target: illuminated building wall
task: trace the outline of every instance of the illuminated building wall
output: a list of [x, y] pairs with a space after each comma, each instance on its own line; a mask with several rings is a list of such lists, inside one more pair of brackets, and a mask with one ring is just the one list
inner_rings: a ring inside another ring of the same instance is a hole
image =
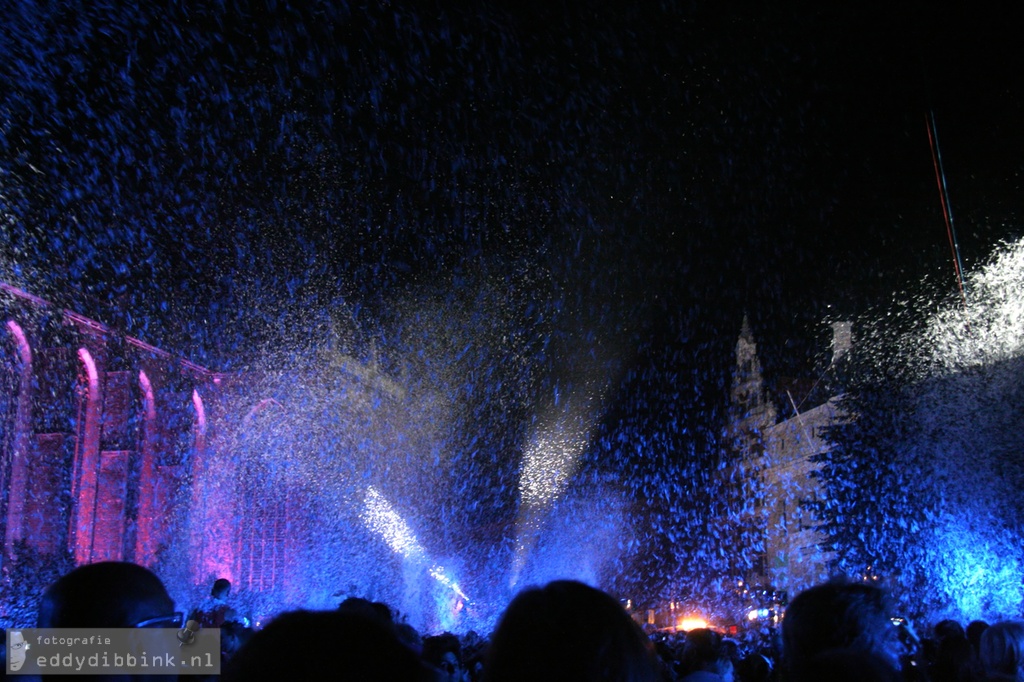
[[725, 466], [719, 472], [723, 497], [728, 500], [722, 525], [734, 555], [730, 558], [732, 573], [727, 580], [741, 579], [749, 586], [766, 585], [769, 579], [766, 572], [766, 494], [762, 472], [768, 431], [777, 423], [777, 412], [764, 387], [757, 346], [745, 315], [736, 347], [736, 364], [732, 379], [726, 440], [730, 451]]
[[804, 589], [827, 579], [830, 555], [819, 547], [825, 537], [815, 529], [820, 522], [806, 506], [805, 502], [817, 500], [822, 488], [811, 475], [819, 467], [811, 458], [827, 451], [830, 446], [823, 436], [826, 429], [842, 418], [833, 399], [768, 428], [762, 470], [767, 510], [766, 527], [765, 567], [770, 584], [792, 596]]
[[153, 566], [160, 546], [167, 543], [172, 506], [179, 502], [185, 472], [201, 451], [202, 420], [190, 395], [216, 394], [220, 375], [115, 331], [73, 311], [63, 310], [9, 285], [0, 284], [0, 310], [4, 331], [0, 369], [3, 374], [0, 420], [3, 430], [0, 455], [0, 517], [4, 564], [12, 561], [20, 544], [44, 555], [70, 555], [77, 565], [105, 560], [129, 560]]
[[[817, 468], [814, 457], [827, 451], [829, 445], [823, 434], [842, 417], [833, 398], [804, 410], [796, 409], [793, 417], [778, 422], [776, 409], [766, 394], [755, 342], [745, 317], [736, 348], [737, 362], [733, 377], [729, 439], [738, 457], [738, 463], [725, 471], [738, 469], [749, 475], [740, 488], [744, 512], [740, 519], [747, 533], [758, 539], [757, 556], [747, 559], [754, 569], [743, 576], [749, 585], [760, 585], [787, 592], [790, 596], [828, 577], [828, 566], [831, 556], [819, 546], [825, 538], [815, 529], [819, 522], [804, 504], [819, 497], [822, 489], [812, 475]], [[849, 323], [834, 323], [833, 328], [833, 357], [829, 372], [850, 348], [851, 336]], [[792, 406], [800, 405], [799, 396]]]
[[[184, 528], [182, 509], [190, 508], [188, 484], [211, 454], [207, 445], [217, 428], [209, 420], [210, 405], [216, 406], [224, 376], [125, 335], [73, 311], [59, 308], [20, 289], [0, 283], [0, 312], [4, 335], [0, 348], [0, 428], [0, 531], [3, 566], [17, 565], [19, 550], [82, 564], [108, 560], [127, 560], [155, 568], [163, 551]], [[200, 563], [197, 581], [224, 568], [229, 576], [236, 562], [230, 540], [212, 554], [221, 561]], [[227, 519], [218, 519], [214, 526], [226, 526]]]
[[[267, 453], [291, 453], [304, 435], [302, 427], [277, 400], [256, 395], [256, 376], [218, 373], [128, 336], [71, 310], [63, 309], [12, 286], [0, 282], [0, 558], [5, 568], [17, 565], [19, 549], [80, 564], [109, 560], [130, 560], [207, 589], [212, 577], [226, 577], [240, 588], [257, 593], [276, 589], [283, 599], [299, 600], [305, 587], [294, 563], [308, 539], [309, 494], [298, 470], [282, 474], [281, 469], [296, 466], [289, 456], [274, 458], [277, 473], [294, 484], [276, 485], [266, 471]], [[375, 367], [336, 353], [329, 358], [349, 399], [345, 407], [357, 411], [383, 397], [401, 401], [404, 390]]]

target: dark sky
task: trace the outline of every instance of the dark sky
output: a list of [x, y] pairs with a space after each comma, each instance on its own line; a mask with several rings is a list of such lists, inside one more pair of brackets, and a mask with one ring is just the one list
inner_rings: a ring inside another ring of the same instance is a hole
[[[963, 258], [969, 266], [984, 259], [998, 240], [1020, 234], [1018, 205], [1024, 147], [1019, 13], [1011, 3], [963, 3], [943, 11], [918, 3], [637, 3], [435, 3], [416, 8], [266, 2], [213, 3], [201, 10], [166, 1], [141, 8], [11, 3], [4, 7], [0, 158], [8, 214], [5, 268], [21, 267], [25, 285], [49, 294], [78, 290], [101, 302], [126, 330], [220, 367], [260, 343], [275, 321], [342, 300], [380, 316], [426, 282], [463, 286], [536, 268], [553, 289], [544, 296], [578, 315], [565, 326], [654, 329], [650, 334], [732, 336], [745, 310], [778, 371], [797, 371], [812, 351], [800, 340], [819, 332], [821, 318], [859, 314], [930, 274], [946, 289], [955, 285], [924, 122], [934, 113]], [[253, 292], [275, 292], [293, 303], [253, 301]]]
[[983, 263], [999, 240], [1019, 237], [1024, 138], [1019, 122], [1024, 111], [1024, 88], [1016, 76], [1024, 66], [1024, 51], [1016, 37], [1022, 13], [1007, 3], [962, 4], [943, 10], [917, 3], [795, 3], [663, 4], [661, 9], [624, 11], [610, 3], [585, 11], [571, 4], [534, 10], [531, 20], [575, 47], [560, 49], [558, 39], [547, 46], [564, 65], [572, 64], [576, 44], [599, 40], [609, 30], [627, 46], [624, 58], [606, 58], [593, 75], [622, 92], [620, 102], [638, 103], [640, 124], [618, 124], [610, 147], [630, 133], [649, 173], [646, 186], [627, 175], [618, 192], [643, 191], [646, 208], [630, 215], [652, 239], [638, 260], [654, 263], [672, 282], [650, 275], [633, 280], [640, 291], [661, 290], [682, 308], [704, 308], [698, 315], [713, 334], [730, 336], [744, 310], [750, 313], [770, 373], [806, 373], [812, 354], [822, 352], [823, 318], [852, 317], [918, 290], [921, 277], [929, 276], [928, 295], [938, 299], [956, 288], [951, 249], [942, 213], [925, 118], [934, 116], [961, 255], [966, 268]]

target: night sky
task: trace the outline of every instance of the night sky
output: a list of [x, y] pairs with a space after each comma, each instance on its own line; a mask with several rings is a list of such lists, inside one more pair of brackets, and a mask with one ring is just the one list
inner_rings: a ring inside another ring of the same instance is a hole
[[805, 373], [828, 339], [821, 320], [849, 317], [886, 304], [929, 275], [931, 296], [942, 298], [957, 286], [924, 121], [934, 113], [963, 260], [968, 267], [984, 261], [997, 241], [1020, 235], [1018, 198], [1024, 153], [1019, 14], [1009, 3], [969, 3], [941, 11], [921, 3], [637, 3], [429, 3], [423, 7], [267, 2], [214, 2], [201, 9], [173, 2], [134, 6], [5, 2], [0, 31], [0, 178], [4, 208], [3, 277], [213, 367], [229, 369], [279, 341], [282, 328], [313, 338], [326, 327], [322, 311], [344, 308], [368, 336], [396, 334], [388, 321], [404, 303], [516, 280], [516, 291], [536, 290], [536, 309], [526, 306], [516, 324], [554, 330], [566, 348], [591, 339], [628, 367], [638, 357], [669, 355], [681, 366], [705, 364], [721, 379], [744, 311], [750, 315], [769, 374]]

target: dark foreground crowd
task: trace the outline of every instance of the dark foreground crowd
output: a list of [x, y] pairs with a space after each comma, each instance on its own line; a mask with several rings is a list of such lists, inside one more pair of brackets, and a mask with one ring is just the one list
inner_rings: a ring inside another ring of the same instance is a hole
[[[186, 616], [205, 627], [221, 627], [223, 681], [292, 680], [421, 680], [425, 682], [582, 681], [691, 682], [850, 681], [965, 682], [1024, 681], [1024, 621], [960, 624], [952, 620], [938, 623], [928, 637], [919, 638], [904, 620], [890, 618], [884, 592], [876, 586], [832, 581], [801, 592], [787, 608], [779, 640], [741, 644], [707, 628], [678, 634], [646, 634], [611, 595], [574, 581], [557, 581], [521, 592], [512, 600], [489, 639], [448, 634], [423, 637], [407, 624], [398, 622], [388, 605], [356, 598], [346, 599], [336, 610], [285, 612], [257, 632], [232, 612], [226, 598], [231, 584], [218, 579], [209, 599]], [[79, 567], [55, 582], [43, 596], [37, 628], [132, 627], [154, 624], [179, 628], [186, 625], [160, 580], [151, 571], [131, 563], [107, 562]]]

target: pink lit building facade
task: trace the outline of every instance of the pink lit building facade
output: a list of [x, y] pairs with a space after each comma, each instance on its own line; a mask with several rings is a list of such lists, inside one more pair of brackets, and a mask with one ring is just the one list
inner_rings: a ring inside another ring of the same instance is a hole
[[[325, 505], [310, 498], [325, 483], [301, 461], [318, 447], [287, 407], [262, 393], [260, 376], [218, 373], [119, 332], [73, 310], [62, 308], [0, 281], [0, 562], [7, 577], [26, 566], [25, 559], [53, 558], [56, 566], [111, 560], [131, 561], [155, 569], [179, 601], [203, 596], [216, 576], [230, 579], [239, 592], [264, 596], [281, 604], [298, 604], [308, 597], [310, 575], [344, 575], [357, 549], [375, 553], [376, 542], [369, 536], [332, 554], [317, 520]], [[338, 438], [330, 444], [331, 455], [363, 472], [388, 480], [388, 464], [407, 448], [429, 450], [391, 433], [385, 425], [406, 407], [404, 389], [371, 365], [335, 352], [323, 360], [322, 373], [329, 374], [337, 401]], [[362, 532], [358, 504], [342, 509], [326, 504], [333, 536]], [[4, 602], [3, 589], [19, 600], [19, 585], [0, 584], [0, 622], [20, 605]], [[360, 475], [347, 484], [358, 488], [365, 476]], [[338, 588], [328, 585], [325, 600]]]
[[[106, 560], [128, 560], [152, 567], [174, 531], [175, 508], [189, 501], [187, 482], [205, 466], [218, 417], [218, 400], [225, 377], [104, 326], [73, 311], [60, 309], [20, 289], [0, 283], [0, 452], [0, 514], [4, 566], [16, 560], [17, 547], [26, 547], [42, 555], [69, 556], [77, 565]], [[230, 573], [235, 562], [222, 552], [209, 568]]]

